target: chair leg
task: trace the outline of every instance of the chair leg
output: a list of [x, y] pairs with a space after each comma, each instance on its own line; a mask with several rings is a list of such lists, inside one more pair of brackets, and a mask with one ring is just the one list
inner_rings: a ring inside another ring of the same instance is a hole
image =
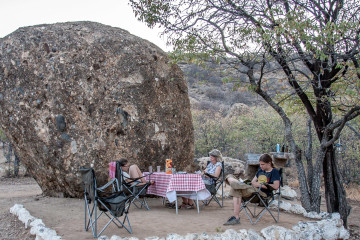
[[218, 203], [217, 204], [222, 208], [223, 206], [224, 205], [220, 203], [219, 199], [215, 196], [214, 197], [214, 201]]
[[176, 214], [178, 214], [178, 205], [177, 196], [175, 202]]
[[[143, 206], [146, 210], [150, 210], [150, 209], [145, 198], [142, 199], [144, 200], [140, 200], [139, 196], [138, 195], [133, 198], [132, 203], [138, 208], [142, 208]], [[140, 204], [140, 206], [137, 205], [135, 201], [139, 202]]]
[[[145, 193], [147, 189], [146, 188], [142, 188], [136, 195], [135, 192], [136, 194], [136, 189], [135, 186], [132, 190], [132, 191], [128, 188], [127, 190], [134, 196], [134, 200], [133, 198], [132, 203], [138, 208], [142, 208], [143, 206], [146, 210], [150, 210], [150, 209], [147, 203], [145, 196], [144, 195], [143, 200], [140, 200], [140, 195], [144, 193], [145, 190]], [[135, 201], [138, 201], [140, 204], [140, 206], [137, 205]]]
[[[213, 196], [212, 194], [211, 197], [209, 200], [201, 201], [203, 202], [203, 206], [202, 204], [201, 208], [205, 206], [208, 206], [211, 202], [213, 200], [222, 208], [224, 206], [223, 201], [224, 201], [223, 188], [223, 184], [216, 186], [216, 192]], [[221, 186], [221, 204], [220, 201], [217, 196], [218, 192], [220, 188]]]
[[[116, 217], [112, 211], [106, 206], [104, 204], [101, 200], [99, 200], [100, 204], [107, 209], [107, 212], [100, 212], [102, 213], [98, 216], [96, 216], [96, 209], [95, 212], [95, 218], [94, 223], [95, 221], [95, 228], [94, 237], [97, 238], [105, 231], [108, 225], [112, 222], [119, 228], [125, 228], [131, 235], [132, 231], [131, 226], [129, 220], [127, 213], [129, 213], [127, 211], [129, 208], [131, 204], [131, 201], [130, 203], [126, 203], [124, 204], [128, 206], [124, 208], [126, 209], [124, 213], [125, 215], [123, 221], [121, 222], [118, 217]], [[100, 231], [101, 232], [97, 232], [97, 219], [104, 213], [109, 219], [109, 220]], [[127, 221], [128, 228], [127, 226], [126, 226], [125, 221]]]
[[240, 209], [240, 213], [243, 209], [244, 210], [248, 218], [252, 225], [253, 224], [254, 224], [250, 215], [249, 216], [249, 211], [250, 213], [253, 217], [253, 214], [250, 209], [249, 209], [247, 205], [250, 201], [243, 202], [243, 200], [241, 204], [242, 204], [242, 205]]
[[[261, 218], [264, 215], [267, 210], [277, 224], [279, 221], [279, 207], [278, 209], [278, 213], [277, 218], [275, 217], [273, 213], [269, 208], [270, 204], [274, 201], [272, 200], [269, 202], [261, 197], [259, 197], [260, 203], [264, 206], [259, 213], [256, 213], [256, 204], [254, 205], [254, 209], [252, 212], [248, 204], [257, 196], [255, 195], [248, 200], [244, 201], [242, 201], [242, 208], [241, 206], [240, 213], [243, 209], [244, 210], [249, 219], [252, 224], [256, 224]], [[253, 218], [256, 218], [256, 220], [254, 223], [252, 219]]]
[[222, 193], [221, 198], [222, 198], [222, 202], [221, 207], [225, 206], [224, 205], [224, 191], [223, 187], [224, 189], [223, 184], [221, 184], [222, 191], [221, 195]]
[[199, 204], [198, 197], [196, 194], [196, 200], [197, 210], [198, 215], [199, 213]]

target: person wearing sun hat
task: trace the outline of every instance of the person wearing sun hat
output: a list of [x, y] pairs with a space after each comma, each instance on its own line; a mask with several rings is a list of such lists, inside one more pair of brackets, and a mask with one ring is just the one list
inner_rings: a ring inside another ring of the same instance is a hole
[[[278, 170], [273, 165], [271, 156], [268, 154], [264, 154], [260, 156], [259, 161], [260, 167], [255, 176], [252, 180], [250, 185], [242, 183], [231, 174], [226, 176], [225, 180], [231, 187], [229, 195], [233, 197], [233, 207], [234, 205], [233, 214], [223, 225], [231, 225], [240, 224], [240, 220], [239, 215], [241, 207], [241, 203], [242, 197], [249, 197], [261, 187], [260, 194], [265, 197], [271, 194], [271, 190], [277, 190], [280, 186], [280, 174]], [[263, 184], [266, 183], [266, 185]]]
[[[222, 159], [222, 155], [220, 151], [216, 149], [213, 149], [213, 150], [209, 152], [210, 160], [209, 164], [207, 166], [203, 172], [203, 180], [205, 184], [213, 184], [214, 179], [213, 178], [217, 178], [220, 176], [221, 172], [222, 165], [221, 163]], [[209, 178], [209, 175], [213, 177], [211, 178], [210, 176]]]
[[[220, 151], [216, 149], [213, 149], [213, 150], [209, 152], [210, 160], [210, 162], [205, 169], [202, 174], [202, 178], [206, 187], [210, 192], [215, 191], [217, 190], [210, 187], [213, 186], [214, 180], [213, 178], [217, 178], [220, 176], [221, 172], [222, 165], [221, 163], [222, 159], [222, 155]], [[179, 208], [194, 209], [194, 205], [193, 200], [192, 200], [188, 198], [182, 197], [182, 203]]]

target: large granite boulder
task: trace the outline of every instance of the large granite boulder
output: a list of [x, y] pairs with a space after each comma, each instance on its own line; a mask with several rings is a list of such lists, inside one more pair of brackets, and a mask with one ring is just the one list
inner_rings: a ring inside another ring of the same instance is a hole
[[81, 196], [81, 181], [78, 171], [80, 166], [94, 166], [99, 181], [104, 182], [108, 179], [108, 163], [124, 156], [144, 170], [150, 166], [165, 165], [165, 158], [171, 158], [178, 168], [183, 168], [193, 161], [194, 149], [193, 129], [187, 87], [183, 74], [178, 66], [170, 63], [166, 53], [152, 43], [130, 34], [124, 30], [91, 22], [72, 22], [21, 28], [0, 40], [0, 123], [23, 163], [34, 177], [46, 195], [55, 196]]

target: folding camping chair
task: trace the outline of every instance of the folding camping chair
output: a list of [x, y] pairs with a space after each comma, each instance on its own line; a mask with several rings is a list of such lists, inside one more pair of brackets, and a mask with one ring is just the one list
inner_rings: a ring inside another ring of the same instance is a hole
[[[279, 169], [280, 179], [280, 186], [278, 190], [273, 190], [271, 194], [271, 195], [265, 197], [260, 194], [262, 183], [261, 185], [257, 191], [253, 193], [250, 197], [246, 198], [243, 197], [242, 200], [240, 212], [244, 210], [247, 216], [252, 224], [256, 224], [267, 211], [278, 224], [279, 220], [279, 210], [281, 194], [281, 188], [283, 185], [283, 180], [282, 175], [283, 169], [281, 168]], [[275, 217], [270, 207], [276, 199], [277, 201], [277, 216]], [[255, 209], [251, 210], [250, 206], [247, 206], [251, 203], [253, 203]], [[257, 207], [261, 209], [258, 213], [256, 213], [256, 209]], [[256, 219], [255, 223], [252, 219], [253, 218], [257, 218]], [[270, 186], [265, 183], [268, 187], [268, 188], [272, 188]]]
[[[131, 203], [132, 197], [126, 196], [124, 192], [118, 192], [119, 186], [117, 179], [114, 179], [101, 187], [97, 187], [95, 173], [93, 168], [80, 168], [80, 171], [84, 185], [85, 211], [85, 231], [88, 231], [90, 227], [94, 238], [98, 238], [112, 221], [118, 228], [125, 228], [130, 234], [132, 231], [128, 216], [129, 210]], [[110, 220], [98, 232], [99, 220], [102, 215], [106, 215]], [[109, 192], [105, 191], [111, 186], [111, 191]], [[97, 213], [99, 209], [100, 214]], [[123, 218], [121, 222], [121, 217]]]
[[[209, 177], [213, 179], [214, 181], [215, 182], [211, 185], [209, 185], [205, 184], [205, 185], [207, 189], [211, 194], [211, 198], [207, 200], [203, 201], [203, 203], [202, 207], [205, 206], [209, 205], [212, 200], [213, 200], [218, 203], [218, 204], [222, 209], [223, 205], [223, 200], [224, 196], [223, 191], [223, 185], [225, 176], [224, 172], [225, 172], [224, 166], [224, 162], [221, 162], [221, 173], [219, 177], [217, 178], [210, 175], [206, 175]], [[221, 186], [221, 203], [217, 195], [217, 193], [220, 188]], [[210, 161], [208, 161], [207, 164], [208, 165]]]
[[[131, 178], [126, 178], [124, 175], [119, 161], [117, 161], [116, 164], [115, 178], [119, 180], [120, 186], [120, 190], [123, 191], [129, 195], [133, 197], [132, 202], [137, 208], [141, 208], [143, 207], [148, 210], [150, 210], [150, 209], [147, 203], [145, 195], [146, 195], [147, 189], [151, 184], [150, 181], [150, 176], [152, 173], [148, 174], [148, 175], [133, 179]], [[149, 175], [149, 181], [145, 184], [139, 184], [138, 180]], [[136, 201], [141, 204], [138, 206], [135, 201]]]

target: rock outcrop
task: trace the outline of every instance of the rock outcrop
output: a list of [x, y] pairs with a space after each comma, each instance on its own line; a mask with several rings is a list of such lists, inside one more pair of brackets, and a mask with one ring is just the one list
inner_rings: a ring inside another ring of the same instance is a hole
[[193, 127], [186, 83], [180, 68], [170, 63], [166, 54], [154, 44], [130, 34], [124, 30], [91, 22], [71, 22], [21, 28], [0, 40], [0, 123], [23, 163], [34, 177], [46, 195], [55, 196], [78, 196], [82, 195], [80, 177], [78, 173], [79, 167], [93, 165], [99, 182], [107, 181], [109, 162], [125, 157], [144, 170], [149, 166], [165, 165], [165, 158], [171, 158], [178, 168], [183, 168], [193, 161], [194, 149]]
[[244, 115], [248, 114], [252, 114], [251, 108], [246, 105], [247, 104], [240, 103], [236, 103], [232, 105], [227, 115], [225, 116], [228, 118], [238, 117]]
[[[245, 163], [243, 160], [235, 159], [228, 157], [222, 157], [222, 158], [224, 162], [225, 171], [224, 172], [225, 176], [229, 174], [233, 174], [237, 177], [241, 177], [244, 178], [245, 170]], [[196, 170], [204, 170], [210, 160], [210, 157], [201, 157], [203, 158], [194, 159], [195, 164], [199, 167], [196, 168]]]

